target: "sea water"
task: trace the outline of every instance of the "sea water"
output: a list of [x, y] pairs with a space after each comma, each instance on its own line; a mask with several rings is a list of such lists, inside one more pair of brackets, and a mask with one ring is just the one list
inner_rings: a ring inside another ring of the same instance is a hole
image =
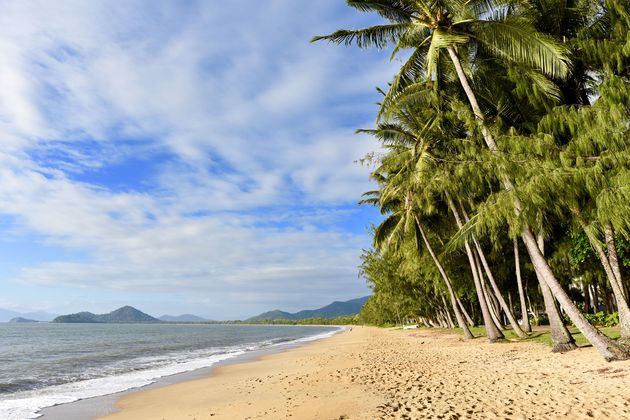
[[150, 384], [162, 377], [212, 366], [216, 363], [251, 351], [292, 342], [308, 341], [334, 334], [340, 328], [333, 327], [200, 324], [73, 324], [38, 323], [32, 324], [0, 323], [0, 420], [36, 418], [42, 408], [92, 397], [110, 394]]

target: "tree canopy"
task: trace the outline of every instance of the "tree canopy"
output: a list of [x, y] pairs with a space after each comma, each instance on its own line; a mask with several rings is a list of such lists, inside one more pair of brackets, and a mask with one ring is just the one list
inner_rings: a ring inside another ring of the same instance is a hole
[[[370, 28], [337, 31], [312, 40], [390, 50], [392, 58], [406, 51], [406, 59], [385, 89], [376, 113], [376, 127], [358, 130], [378, 138], [383, 149], [367, 158], [377, 189], [366, 193], [362, 203], [378, 206], [385, 219], [373, 229], [374, 247], [363, 252], [361, 272], [375, 292], [361, 315], [366, 321], [378, 324], [407, 321], [427, 326], [460, 327], [469, 338], [468, 325], [484, 324], [490, 342], [501, 339], [506, 328], [526, 337], [525, 319], [550, 322], [556, 350], [569, 350], [575, 346], [564, 324], [572, 322], [608, 361], [630, 358], [630, 310], [628, 306], [630, 257], [630, 4], [628, 0], [544, 0], [476, 1], [348, 0], [347, 5], [361, 12], [376, 13], [384, 22]], [[592, 313], [618, 313], [621, 340], [613, 341], [597, 330]]]

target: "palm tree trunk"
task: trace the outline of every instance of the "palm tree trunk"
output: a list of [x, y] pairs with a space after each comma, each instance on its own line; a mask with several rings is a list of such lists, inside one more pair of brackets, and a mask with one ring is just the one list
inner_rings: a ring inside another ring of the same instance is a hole
[[476, 237], [473, 234], [473, 240], [490, 284], [494, 292], [496, 298], [499, 304], [506, 315], [510, 324], [517, 335], [521, 338], [527, 338], [527, 334], [521, 329], [508, 305], [507, 304], [500, 291], [493, 276], [492, 272], [486, 259], [482, 249]]
[[518, 239], [514, 238], [513, 243], [514, 249], [515, 265], [515, 269], [521, 310], [522, 326], [523, 330], [528, 333], [532, 331], [527, 309], [526, 304], [525, 295], [522, 280], [520, 266], [520, 257], [518, 247]]
[[625, 360], [630, 358], [630, 350], [610, 339], [589, 323], [574, 304], [554, 276], [538, 246], [535, 237], [527, 225], [522, 230], [522, 236], [535, 268], [541, 276], [542, 283], [546, 283], [549, 288], [575, 325], [585, 337], [598, 351], [607, 361], [620, 360]]
[[[508, 320], [516, 334], [521, 338], [525, 338], [528, 336], [519, 326], [512, 312], [505, 301], [496, 283], [484, 253], [476, 237], [473, 234], [472, 238], [476, 249], [489, 282], [494, 292], [495, 297], [508, 319]], [[469, 218], [465, 210], [462, 205], [462, 212], [465, 220], [468, 222]], [[499, 310], [495, 308], [495, 322], [498, 317]], [[498, 325], [500, 329], [502, 325], [500, 321]], [[483, 276], [481, 276], [482, 280], [483, 282]]]
[[474, 268], [476, 269], [481, 295], [480, 300], [481, 298], [489, 314], [490, 320], [489, 325], [493, 326], [493, 329], [500, 333], [500, 338], [503, 339], [504, 337], [502, 330], [502, 325], [497, 314], [497, 311], [490, 298], [487, 289], [484, 276], [478, 256], [475, 250], [473, 248]]
[[[630, 350], [623, 347], [604, 335], [587, 321], [564, 290], [549, 267], [545, 258], [538, 248], [535, 237], [527, 223], [523, 223], [522, 236], [535, 268], [539, 271], [542, 279], [565, 310], [577, 328], [582, 332], [585, 337], [600, 353], [607, 360], [624, 360], [630, 358]], [[479, 121], [482, 135], [489, 149], [493, 152], [499, 151], [495, 141], [485, 125], [485, 119], [474, 93], [467, 79], [457, 53], [453, 47], [448, 47], [447, 50], [456, 70], [459, 79], [476, 117]], [[503, 183], [506, 189], [512, 189], [511, 182], [506, 178]], [[521, 211], [520, 203], [515, 202], [515, 210], [519, 215]]]
[[455, 47], [448, 47], [447, 50], [454, 65], [461, 85], [465, 92], [475, 116], [479, 122], [482, 135], [489, 149], [494, 152], [498, 150], [495, 140], [485, 125], [485, 119], [478, 102], [476, 96], [469, 83], [458, 55], [454, 48]]
[[[555, 352], [563, 353], [575, 349], [577, 347], [573, 338], [565, 326], [560, 314], [559, 309], [551, 291], [551, 290], [541, 278], [539, 283], [543, 297], [545, 308], [549, 321], [551, 337], [552, 337], [552, 352], [557, 353]], [[539, 276], [538, 272], [535, 273]]]
[[[465, 246], [466, 252], [471, 270], [476, 291], [482, 314], [482, 317], [486, 332], [487, 337], [490, 342], [495, 342], [504, 338], [503, 334], [495, 325], [492, 319], [487, 305], [478, 274], [477, 266], [474, 259], [472, 250], [468, 241], [466, 241]], [[448, 204], [454, 216], [457, 225], [461, 229], [463, 225], [460, 215], [453, 201], [448, 192], [445, 191]]]
[[475, 262], [478, 272], [478, 276], [480, 280], [482, 290], [485, 301], [490, 313], [492, 321], [498, 330], [501, 330], [503, 326], [499, 316], [499, 311], [497, 307], [493, 301], [491, 295], [489, 294], [487, 286], [478, 256], [478, 254], [473, 250], [474, 254]]
[[455, 298], [455, 294], [450, 280], [443, 267], [439, 261], [430, 244], [422, 226], [417, 217], [414, 216], [416, 223], [426, 246], [447, 287], [452, 307], [456, 317], [458, 325], [463, 331], [465, 340], [474, 338], [457, 306], [457, 302]]
[[611, 222], [608, 222], [605, 227], [605, 237], [608, 253], [608, 259], [611, 266], [612, 270], [623, 293], [624, 300], [627, 302], [628, 298], [628, 291], [626, 286], [622, 278], [619, 262], [615, 238], [615, 231], [613, 226]]
[[449, 328], [455, 328], [455, 324], [453, 322], [450, 311], [449, 312], [448, 306], [445, 299], [443, 295], [441, 296], [444, 307], [443, 311], [445, 312], [447, 321], [449, 325]]
[[[545, 310], [548, 315], [552, 339], [552, 352], [566, 352], [577, 348], [575, 341], [568, 330], [560, 313], [560, 309], [549, 287], [544, 282], [538, 272], [536, 271], [543, 296], [545, 304]], [[537, 246], [543, 256], [545, 253], [545, 248], [542, 227], [537, 236]]]
[[[572, 211], [589, 240], [592, 246], [599, 258], [611, 286], [619, 315], [620, 341], [630, 343], [630, 308], [625, 297], [621, 283], [621, 274], [616, 275], [609, 258], [605, 253], [602, 246], [592, 231], [583, 218], [579, 209], [574, 207]], [[615, 249], [615, 259], [617, 263], [617, 270], [619, 270], [616, 253], [616, 248], [614, 245], [614, 233], [612, 230], [612, 225], [606, 227], [607, 243], [610, 249]], [[606, 300], [607, 309], [610, 311], [610, 303]]]
[[470, 327], [474, 327], [476, 325], [475, 324], [471, 317], [468, 313], [465, 307], [462, 303], [460, 299], [456, 295], [456, 299], [460, 309], [467, 322]]

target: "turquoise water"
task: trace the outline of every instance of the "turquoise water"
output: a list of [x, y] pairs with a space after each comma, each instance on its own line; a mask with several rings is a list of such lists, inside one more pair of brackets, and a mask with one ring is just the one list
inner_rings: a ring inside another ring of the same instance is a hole
[[20, 324], [0, 324], [0, 419], [36, 418], [38, 410], [45, 407], [100, 395], [104, 395], [150, 384], [161, 377], [211, 366], [220, 361], [251, 351], [284, 343], [306, 341], [333, 334], [339, 329], [334, 327], [225, 325], [203, 324], [54, 324], [50, 323]]

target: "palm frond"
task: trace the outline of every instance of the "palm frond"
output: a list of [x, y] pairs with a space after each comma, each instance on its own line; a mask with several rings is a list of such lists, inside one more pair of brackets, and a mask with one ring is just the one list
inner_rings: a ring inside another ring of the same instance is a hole
[[369, 134], [375, 137], [385, 144], [396, 144], [405, 146], [409, 146], [413, 144], [414, 140], [413, 134], [397, 124], [379, 124], [378, 129], [360, 129], [356, 130], [356, 133], [362, 133]]
[[391, 43], [396, 42], [405, 32], [408, 29], [409, 25], [405, 23], [395, 23], [397, 24], [378, 25], [362, 29], [354, 30], [339, 30], [329, 35], [321, 36], [316, 36], [311, 39], [311, 42], [316, 42], [322, 40], [326, 40], [332, 43], [339, 44], [343, 44], [347, 46], [354, 44], [360, 48], [368, 48], [375, 47], [379, 49], [384, 49]]
[[569, 71], [568, 50], [563, 45], [559, 44], [550, 37], [537, 31], [527, 22], [522, 19], [509, 16], [496, 16], [494, 20], [477, 21], [470, 23], [472, 37], [491, 53], [499, 58], [538, 69], [544, 74], [553, 78], [565, 78]]
[[375, 229], [374, 236], [374, 246], [378, 249], [383, 249], [392, 245], [396, 246], [403, 236], [404, 226], [404, 219], [398, 214], [392, 214], [387, 218]]
[[410, 21], [414, 11], [413, 6], [407, 2], [394, 0], [347, 0], [346, 3], [351, 7], [362, 12], [375, 12], [386, 19], [396, 22], [408, 22]]
[[425, 76], [424, 72], [426, 65], [426, 50], [424, 47], [430, 40], [429, 36], [421, 42], [403, 65], [392, 81], [389, 88], [382, 101], [377, 116], [377, 122], [384, 115], [391, 104], [394, 97], [407, 87]]

